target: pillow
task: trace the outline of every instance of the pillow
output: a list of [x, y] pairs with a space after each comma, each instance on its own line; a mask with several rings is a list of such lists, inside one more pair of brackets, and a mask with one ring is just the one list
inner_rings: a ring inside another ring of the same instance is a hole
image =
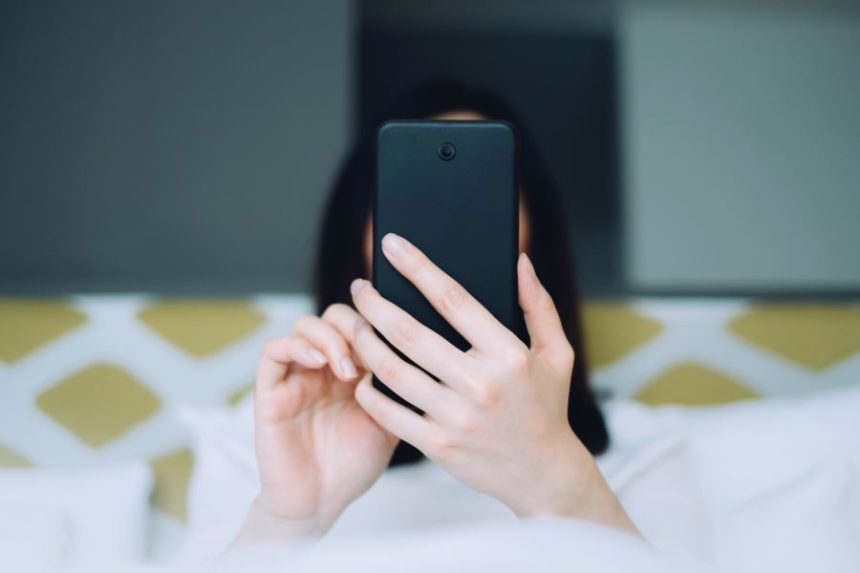
[[857, 494], [857, 475], [844, 464], [822, 464], [803, 475], [784, 484], [778, 489], [714, 516], [712, 545], [716, 563], [725, 571], [799, 571], [826, 571], [830, 573], [854, 573], [860, 570], [860, 552], [857, 545], [860, 533], [852, 506]]
[[[15, 570], [4, 567], [4, 559], [11, 558], [28, 563], [58, 562], [85, 563], [143, 559], [145, 553], [149, 508], [149, 498], [153, 480], [148, 466], [142, 462], [131, 462], [100, 468], [68, 470], [37, 468], [0, 470], [0, 514], [3, 518], [0, 528], [6, 531], [15, 530], [15, 523], [21, 523], [21, 531], [13, 537], [0, 535], [0, 570]], [[41, 532], [33, 536], [29, 532]]]
[[29, 502], [25, 501], [0, 501], [0, 569], [7, 571], [30, 570], [53, 570], [62, 565], [67, 550], [68, 534], [68, 525], [66, 517], [59, 507], [42, 504], [34, 500]]
[[844, 463], [860, 468], [860, 387], [843, 387], [809, 395], [774, 398], [706, 408], [689, 410], [686, 415], [687, 432], [691, 464], [710, 512], [721, 513], [742, 505], [794, 482], [820, 466]]
[[776, 398], [689, 411], [687, 415], [687, 436], [690, 465], [711, 527], [711, 552], [717, 562], [731, 570], [803, 570], [860, 571], [860, 553], [855, 543], [860, 536], [860, 473], [860, 387], [842, 387], [810, 395]]

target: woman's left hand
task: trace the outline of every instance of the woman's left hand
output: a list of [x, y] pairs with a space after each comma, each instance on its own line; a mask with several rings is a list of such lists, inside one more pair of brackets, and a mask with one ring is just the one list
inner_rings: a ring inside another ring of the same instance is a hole
[[[357, 401], [379, 425], [413, 445], [465, 484], [500, 500], [520, 516], [545, 514], [581, 517], [635, 531], [634, 527], [601, 475], [591, 455], [569, 427], [567, 410], [574, 356], [551, 297], [539, 281], [528, 258], [522, 254], [517, 266], [519, 297], [531, 343], [530, 349], [462, 287], [430, 261], [419, 249], [401, 237], [389, 233], [382, 241], [383, 252], [391, 263], [472, 346], [464, 353], [379, 294], [367, 280], [357, 279], [351, 287], [357, 311], [367, 320], [357, 322], [354, 345], [358, 357], [393, 391], [426, 413], [422, 416], [386, 397], [365, 378], [356, 389]], [[371, 325], [418, 367], [405, 362], [376, 335]]]

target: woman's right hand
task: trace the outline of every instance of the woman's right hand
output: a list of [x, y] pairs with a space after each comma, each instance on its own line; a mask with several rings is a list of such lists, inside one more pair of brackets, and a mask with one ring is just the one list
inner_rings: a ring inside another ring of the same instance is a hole
[[313, 536], [323, 534], [346, 507], [372, 485], [388, 465], [398, 439], [377, 424], [356, 401], [354, 395], [357, 382], [368, 374], [352, 350], [354, 327], [359, 314], [346, 304], [334, 304], [321, 317], [305, 316], [299, 319], [291, 336], [272, 340], [264, 346], [259, 364], [255, 394], [255, 432], [256, 454], [261, 477], [261, 492], [253, 504], [239, 539], [280, 539], [291, 536]]

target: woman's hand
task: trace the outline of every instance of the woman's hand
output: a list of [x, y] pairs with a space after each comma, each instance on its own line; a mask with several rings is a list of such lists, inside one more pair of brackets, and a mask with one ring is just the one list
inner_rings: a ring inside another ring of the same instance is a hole
[[[356, 323], [354, 347], [362, 362], [396, 393], [425, 412], [422, 417], [378, 392], [365, 378], [356, 389], [356, 397], [364, 409], [385, 429], [412, 444], [464, 483], [500, 500], [521, 516], [540, 514], [577, 516], [636, 531], [601, 475], [594, 460], [570, 428], [566, 412], [574, 355], [550, 296], [541, 285], [528, 258], [522, 254], [518, 263], [519, 298], [531, 340], [531, 349], [504, 327], [458, 283], [433, 264], [422, 252], [401, 237], [389, 233], [383, 240], [383, 252], [395, 268], [421, 291], [431, 304], [472, 346], [464, 353], [380, 295], [367, 280], [357, 279], [352, 286], [354, 304], [365, 320]], [[372, 324], [388, 341], [421, 368], [402, 360], [375, 334]]]
[[282, 538], [292, 536], [314, 536], [325, 532], [347, 505], [370, 487], [387, 466], [397, 441], [395, 437], [379, 426], [356, 401], [354, 394], [357, 382], [366, 372], [352, 350], [354, 325], [359, 316], [349, 306], [337, 304], [328, 308], [322, 317], [306, 316], [298, 319], [292, 336], [269, 341], [263, 349], [259, 364], [255, 394], [255, 435], [257, 459], [261, 476], [261, 493], [253, 505], [239, 539]]

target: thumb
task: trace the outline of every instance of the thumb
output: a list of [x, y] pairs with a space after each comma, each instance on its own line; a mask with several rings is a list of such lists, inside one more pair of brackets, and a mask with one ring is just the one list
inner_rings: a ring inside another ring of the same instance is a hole
[[561, 321], [554, 303], [550, 295], [538, 279], [534, 267], [526, 253], [521, 253], [517, 265], [519, 302], [524, 314], [525, 323], [530, 337], [532, 351], [543, 356], [552, 363], [561, 368], [569, 367], [572, 354], [572, 350], [564, 332]]

